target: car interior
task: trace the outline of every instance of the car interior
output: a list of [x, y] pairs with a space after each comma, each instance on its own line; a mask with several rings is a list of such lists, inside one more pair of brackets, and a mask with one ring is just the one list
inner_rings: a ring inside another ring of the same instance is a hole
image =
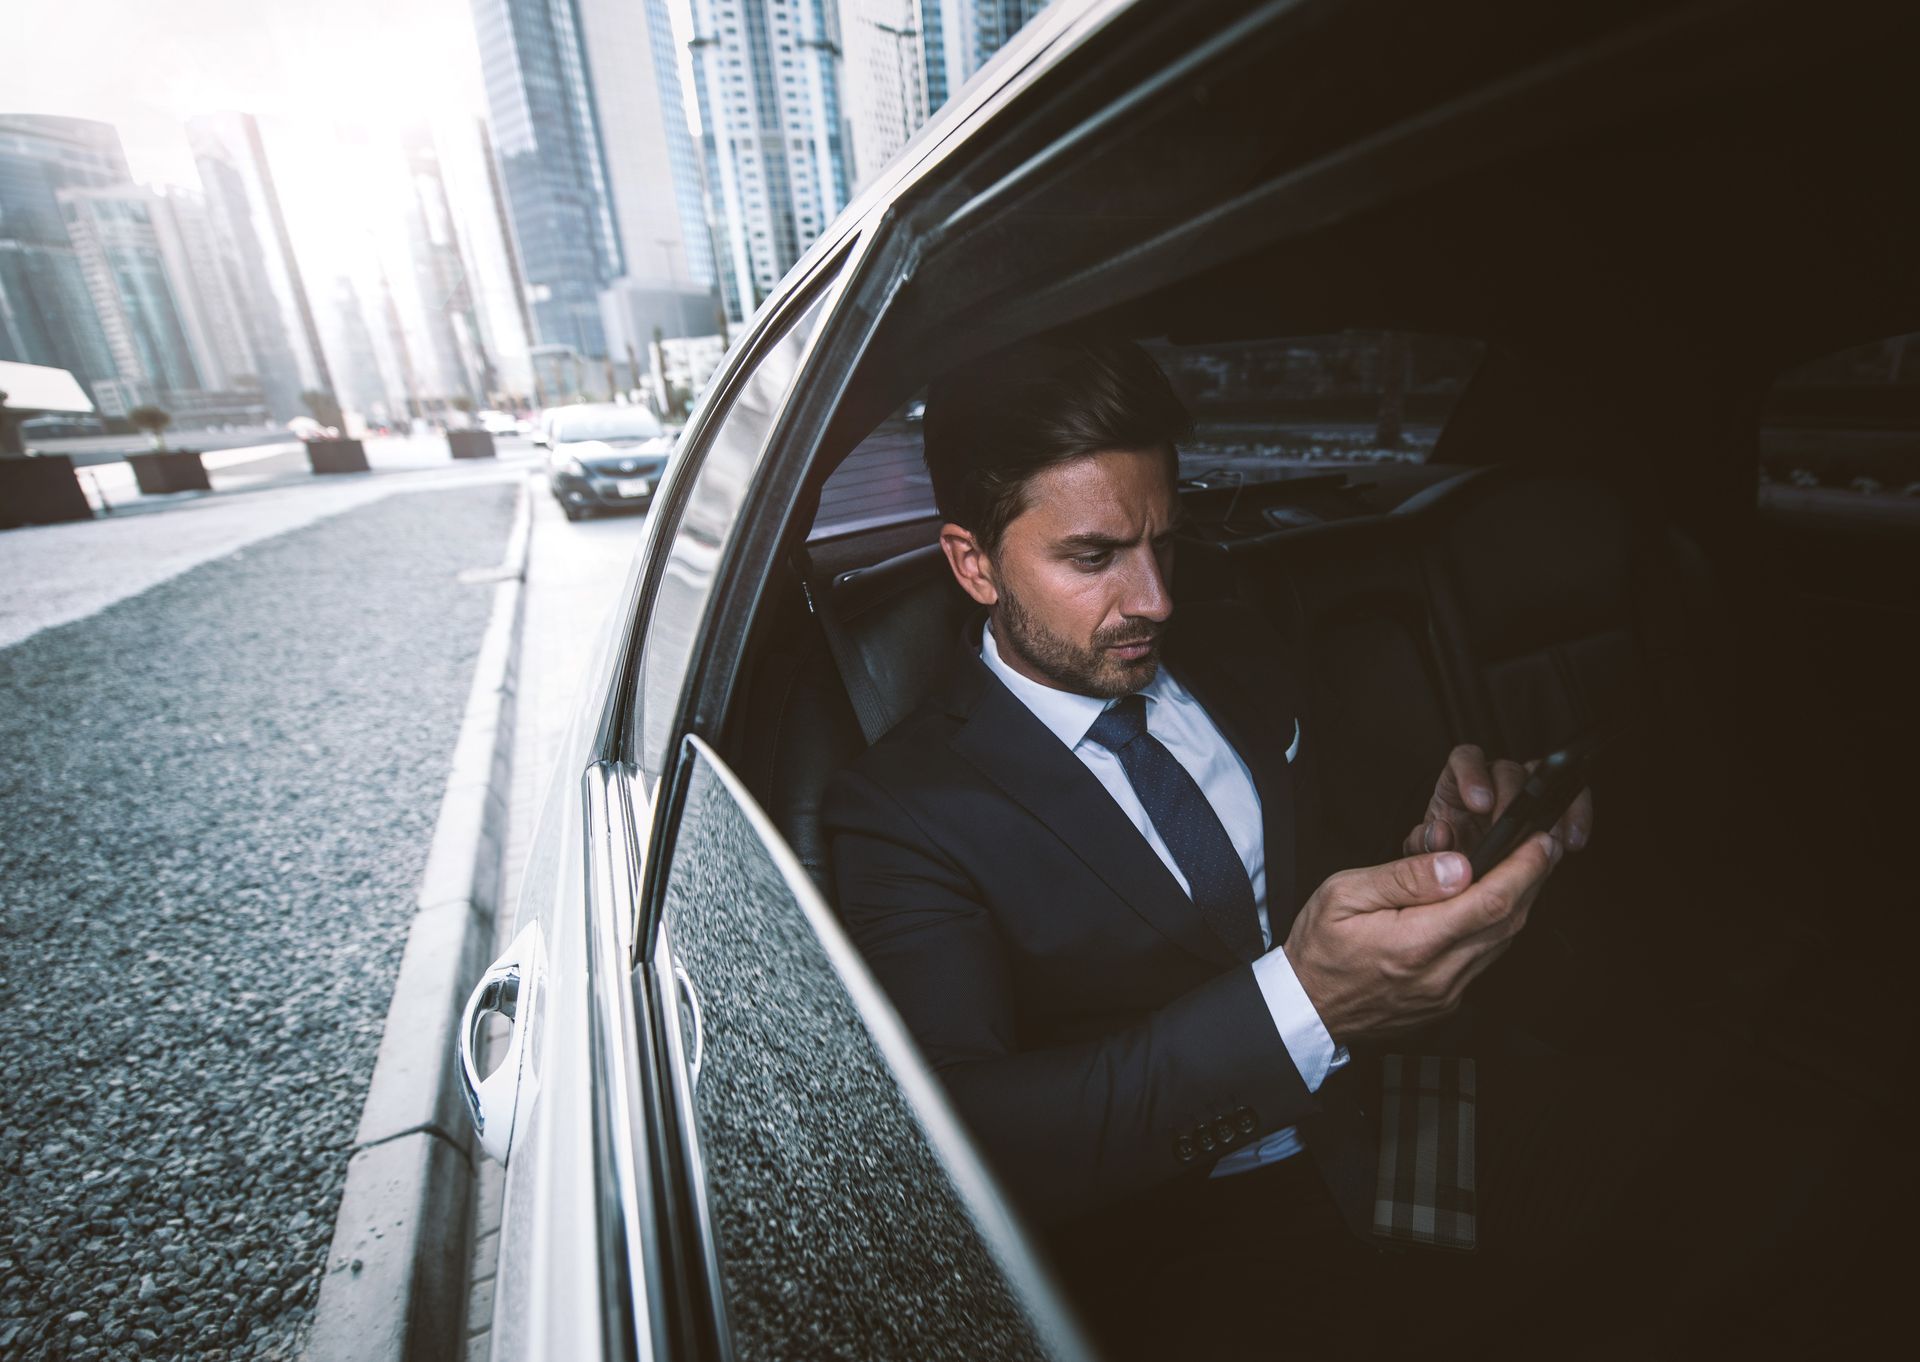
[[[1440, 72], [1355, 99], [1315, 73], [1325, 29], [1247, 50], [1006, 189], [1006, 164], [962, 168], [921, 196], [927, 244], [912, 276], [889, 300], [806, 474], [757, 607], [719, 745], [832, 902], [832, 865], [817, 814], [828, 779], [919, 703], [945, 672], [970, 607], [946, 569], [917, 451], [916, 396], [945, 364], [1069, 321], [1108, 327], [1146, 343], [1192, 397], [1198, 428], [1181, 464], [1190, 523], [1177, 553], [1176, 598], [1234, 597], [1259, 607], [1305, 655], [1326, 812], [1325, 869], [1392, 858], [1454, 743], [1527, 760], [1606, 723], [1622, 725], [1595, 776], [1595, 843], [1557, 874], [1520, 945], [1480, 984], [1469, 1007], [1528, 1044], [1570, 1053], [1619, 1040], [1619, 1016], [1688, 1017], [1751, 1040], [1891, 1113], [1914, 1030], [1901, 975], [1916, 946], [1909, 858], [1920, 750], [1912, 640], [1920, 634], [1920, 498], [1898, 494], [1920, 475], [1920, 359], [1898, 339], [1920, 329], [1920, 180], [1909, 168], [1917, 115], [1884, 34], [1821, 35], [1785, 45], [1753, 24], [1735, 35], [1690, 31], [1398, 137], [1397, 117], [1445, 102]], [[1405, 365], [1407, 447], [1376, 459], [1246, 436], [1248, 426], [1375, 428], [1373, 409], [1321, 418], [1311, 406], [1234, 407], [1289, 355], [1322, 367], [1345, 347], [1365, 366]], [[1761, 454], [1785, 441], [1837, 451], [1870, 426], [1889, 473], [1864, 492], [1829, 470], [1815, 496]], [[1880, 398], [1792, 379], [1837, 355], [1892, 366]], [[1487, 43], [1488, 70], [1546, 39], [1521, 27]]]

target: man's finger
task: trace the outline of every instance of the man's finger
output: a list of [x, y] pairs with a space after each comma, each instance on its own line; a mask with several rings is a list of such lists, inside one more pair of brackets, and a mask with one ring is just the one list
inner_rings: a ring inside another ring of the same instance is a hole
[[1403, 855], [1409, 856], [1457, 849], [1457, 841], [1450, 823], [1444, 817], [1430, 816], [1427, 820], [1415, 827], [1403, 841]]
[[1435, 949], [1465, 946], [1480, 936], [1499, 937], [1510, 933], [1516, 913], [1524, 915], [1562, 853], [1557, 842], [1544, 833], [1529, 838], [1465, 892], [1437, 901], [1411, 918]]
[[1466, 858], [1454, 852], [1410, 856], [1381, 865], [1342, 871], [1329, 878], [1323, 889], [1334, 907], [1348, 914], [1376, 911], [1437, 903], [1461, 891], [1472, 874]]
[[1591, 841], [1593, 822], [1593, 801], [1591, 789], [1583, 789], [1553, 829], [1554, 834], [1570, 850], [1581, 850]]
[[1493, 763], [1492, 774], [1498, 795], [1494, 811], [1496, 818], [1522, 790], [1528, 777], [1528, 770], [1517, 762], [1502, 759]]
[[1494, 807], [1495, 787], [1484, 752], [1475, 744], [1462, 744], [1455, 747], [1450, 754], [1436, 793], [1438, 797], [1456, 802], [1463, 810], [1482, 814], [1490, 812]]

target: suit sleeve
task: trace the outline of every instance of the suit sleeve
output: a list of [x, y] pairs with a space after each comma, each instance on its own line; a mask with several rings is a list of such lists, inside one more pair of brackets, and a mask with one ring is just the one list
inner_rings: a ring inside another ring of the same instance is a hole
[[1251, 966], [1241, 964], [1121, 1029], [1096, 1039], [1044, 1048], [1023, 1048], [1009, 960], [993, 918], [972, 881], [886, 790], [866, 775], [851, 771], [836, 778], [825, 805], [842, 916], [852, 936], [1003, 1180], [1031, 1215], [1044, 1222], [1064, 1220], [1211, 1164], [1220, 1154], [1318, 1112], [1279, 1035]]

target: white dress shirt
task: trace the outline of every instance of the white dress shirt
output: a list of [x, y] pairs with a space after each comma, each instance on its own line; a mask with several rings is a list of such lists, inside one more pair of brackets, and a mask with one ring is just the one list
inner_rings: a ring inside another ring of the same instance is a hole
[[[1193, 778], [1220, 819], [1244, 865], [1251, 883], [1265, 953], [1253, 963], [1254, 975], [1280, 1037], [1309, 1092], [1316, 1092], [1329, 1074], [1347, 1063], [1346, 1047], [1336, 1047], [1281, 949], [1275, 949], [1268, 910], [1262, 807], [1251, 772], [1196, 699], [1162, 665], [1152, 683], [1139, 692], [1147, 700], [1147, 728]], [[999, 654], [990, 624], [983, 632], [982, 661], [1097, 778], [1188, 895], [1191, 888], [1138, 797], [1117, 755], [1085, 735], [1113, 701], [1055, 688], [1030, 679], [1009, 666]], [[1290, 1157], [1303, 1147], [1295, 1127], [1286, 1127], [1220, 1160], [1212, 1172], [1215, 1177], [1242, 1172]], [[1299, 747], [1298, 721], [1286, 758], [1292, 761]]]

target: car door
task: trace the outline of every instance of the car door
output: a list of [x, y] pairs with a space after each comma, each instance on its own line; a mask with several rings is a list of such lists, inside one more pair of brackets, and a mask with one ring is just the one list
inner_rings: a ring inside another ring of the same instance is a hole
[[789, 501], [769, 485], [792, 488], [875, 312], [859, 281], [895, 267], [862, 260], [859, 238], [807, 269], [749, 342], [750, 363], [726, 377], [662, 499], [637, 608], [644, 625], [621, 729], [626, 760], [605, 765], [589, 807], [591, 892], [609, 900], [603, 924], [630, 923], [630, 939], [603, 938], [601, 952], [631, 947], [631, 994], [604, 1004], [608, 1054], [631, 1026], [638, 1062], [602, 1068], [634, 1130], [630, 1161], [610, 1160], [616, 1182], [633, 1179], [621, 1201], [634, 1267], [632, 1325], [641, 1350], [674, 1357], [1079, 1357], [1086, 1351], [1038, 1260], [912, 1043], [793, 853], [705, 738], [719, 716], [703, 712], [689, 678], [739, 655], [741, 640], [712, 607], [720, 585], [765, 574]]

